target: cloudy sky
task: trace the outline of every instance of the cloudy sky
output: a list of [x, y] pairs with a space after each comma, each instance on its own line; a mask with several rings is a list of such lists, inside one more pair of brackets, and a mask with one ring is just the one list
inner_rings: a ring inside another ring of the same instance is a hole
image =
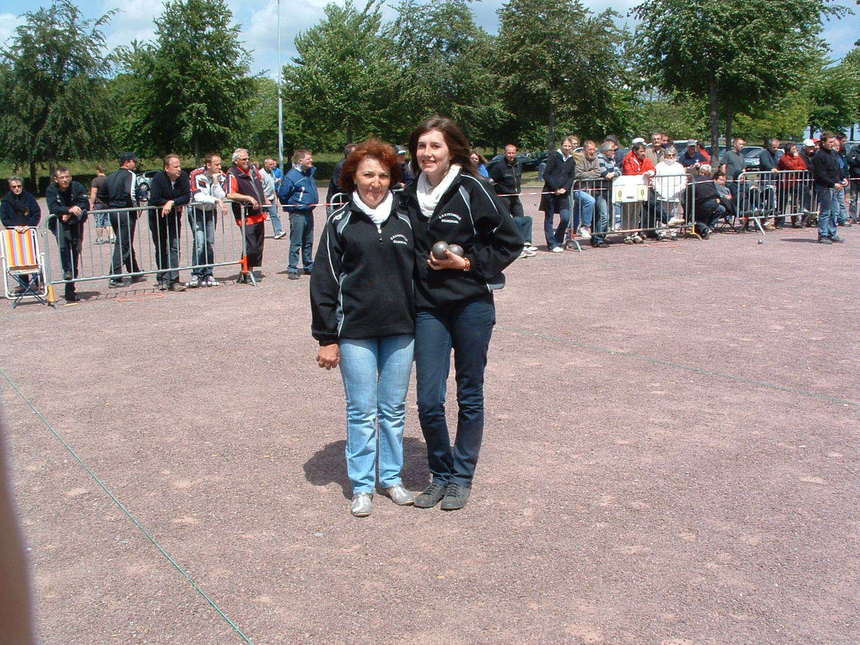
[[[236, 24], [240, 26], [245, 45], [253, 57], [252, 72], [273, 71], [277, 68], [277, 0], [262, 0], [257, 2], [230, 2]], [[111, 8], [122, 7], [105, 30], [111, 47], [126, 44], [135, 39], [143, 41], [153, 38], [153, 20], [160, 12], [161, 0], [155, 2], [104, 0], [90, 0], [77, 3], [87, 18], [95, 18]], [[329, 0], [281, 0], [282, 61], [286, 62], [294, 54], [293, 41], [296, 34], [316, 24], [323, 17], [323, 8]], [[841, 57], [850, 49], [860, 33], [860, 16], [854, 15], [826, 25], [825, 36], [835, 57]], [[47, 0], [0, 0], [0, 43], [5, 43], [25, 12], [51, 5]], [[481, 0], [472, 3], [472, 9], [478, 23], [493, 34], [498, 28], [497, 9], [503, 4], [503, 0]], [[623, 15], [639, 0], [585, 0], [585, 4], [596, 12], [610, 6]], [[842, 4], [860, 9], [853, 1], [842, 0]], [[387, 8], [387, 18], [394, 14]], [[355, 5], [361, 5], [363, 0], [356, 0]], [[387, 4], [395, 5], [393, 0]]]

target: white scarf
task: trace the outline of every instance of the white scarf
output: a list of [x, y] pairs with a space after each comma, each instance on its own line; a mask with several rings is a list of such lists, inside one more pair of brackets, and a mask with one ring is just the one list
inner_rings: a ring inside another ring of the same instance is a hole
[[423, 216], [429, 219], [432, 215], [441, 198], [450, 186], [461, 170], [461, 166], [457, 164], [451, 164], [449, 170], [443, 179], [435, 187], [431, 186], [425, 172], [421, 172], [418, 178], [416, 193], [420, 208]]
[[370, 218], [379, 230], [381, 225], [389, 216], [391, 212], [393, 203], [393, 194], [389, 191], [384, 199], [377, 207], [373, 208], [366, 205], [361, 199], [357, 191], [352, 192], [352, 199], [356, 206]]

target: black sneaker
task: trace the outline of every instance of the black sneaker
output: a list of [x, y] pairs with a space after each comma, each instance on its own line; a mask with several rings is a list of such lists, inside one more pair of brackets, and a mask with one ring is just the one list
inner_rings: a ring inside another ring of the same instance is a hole
[[109, 281], [108, 288], [109, 288], [113, 289], [118, 288], [125, 286], [125, 284], [123, 280], [117, 279], [112, 279]]
[[303, 274], [306, 275], [310, 275], [312, 274], [312, 270], [310, 269], [304, 268], [303, 270]]
[[445, 483], [434, 481], [418, 495], [414, 498], [414, 506], [421, 508], [431, 508], [437, 504], [445, 497], [447, 489]]
[[449, 483], [446, 488], [444, 498], [442, 499], [441, 510], [458, 510], [463, 508], [467, 503], [470, 493], [470, 487], [456, 483]]
[[828, 237], [819, 237], [818, 239], [818, 243], [821, 244], [830, 245], [834, 242]]
[[300, 278], [299, 274], [296, 272], [292, 272], [288, 273], [288, 279], [291, 280], [299, 280]]

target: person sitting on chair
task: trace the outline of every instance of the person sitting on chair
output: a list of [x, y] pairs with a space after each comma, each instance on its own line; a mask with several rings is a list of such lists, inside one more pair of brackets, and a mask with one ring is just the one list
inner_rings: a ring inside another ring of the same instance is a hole
[[[5, 228], [10, 229], [14, 228], [17, 232], [22, 233], [28, 228], [38, 226], [41, 218], [41, 210], [35, 197], [29, 192], [23, 189], [23, 181], [22, 177], [12, 176], [8, 181], [10, 189], [0, 205], [0, 220]], [[18, 293], [26, 291], [31, 283], [31, 278], [23, 276], [16, 276], [19, 286]]]

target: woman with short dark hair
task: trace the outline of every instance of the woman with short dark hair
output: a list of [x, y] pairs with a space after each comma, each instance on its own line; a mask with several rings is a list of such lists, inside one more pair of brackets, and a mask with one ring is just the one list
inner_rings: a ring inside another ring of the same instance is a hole
[[[431, 508], [440, 502], [443, 510], [461, 509], [468, 500], [481, 445], [484, 425], [483, 383], [489, 343], [495, 320], [493, 291], [504, 286], [502, 270], [518, 257], [524, 245], [511, 215], [486, 181], [477, 178], [471, 164], [468, 142], [460, 128], [448, 118], [435, 117], [422, 122], [411, 134], [409, 146], [417, 180], [403, 191], [404, 202], [415, 230], [416, 272], [416, 309], [415, 350], [419, 420], [427, 445], [431, 482], [415, 500], [416, 507]], [[450, 440], [444, 405], [452, 348], [454, 353], [458, 409], [457, 433], [453, 446]]]
[[410, 219], [398, 209], [398, 199], [389, 189], [400, 180], [400, 165], [393, 147], [372, 139], [356, 146], [343, 165], [339, 181], [351, 198], [332, 212], [323, 231], [311, 276], [312, 335], [319, 343], [318, 366], [328, 369], [340, 366], [346, 396], [347, 438], [345, 453], [353, 494], [350, 512], [359, 518], [371, 514], [375, 485], [398, 505], [410, 505], [414, 501], [401, 482], [405, 404], [413, 360], [414, 306], [414, 242]]

